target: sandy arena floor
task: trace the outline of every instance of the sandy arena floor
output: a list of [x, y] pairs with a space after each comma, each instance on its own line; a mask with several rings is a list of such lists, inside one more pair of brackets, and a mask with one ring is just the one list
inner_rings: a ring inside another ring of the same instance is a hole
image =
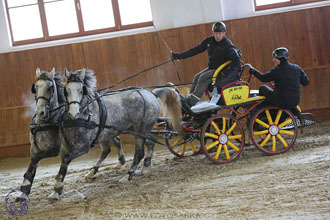
[[33, 186], [26, 215], [21, 217], [12, 217], [7, 211], [5, 205], [5, 198], [12, 189], [18, 189], [23, 179], [23, 175], [28, 165], [29, 158], [13, 158], [0, 161], [0, 219], [140, 219], [309, 219], [330, 219], [330, 121], [326, 121], [304, 129], [304, 133], [299, 135], [293, 148], [285, 154], [271, 157], [264, 155], [255, 148], [247, 147], [239, 159], [232, 163], [224, 165], [214, 165], [203, 154], [188, 158], [179, 159], [174, 156], [163, 146], [156, 146], [153, 161], [152, 175], [144, 176], [138, 176], [132, 181], [118, 184], [118, 180], [125, 174], [132, 161], [132, 146], [127, 145], [123, 146], [128, 163], [118, 172], [114, 172], [113, 168], [117, 161], [115, 148], [102, 166], [95, 181], [87, 184], [84, 177], [97, 160], [99, 148], [93, 149], [89, 154], [77, 159], [70, 164], [68, 174], [65, 180], [64, 193], [58, 203], [50, 204], [46, 198], [51, 193], [54, 183], [54, 178], [59, 168], [59, 158], [47, 159], [41, 161]]

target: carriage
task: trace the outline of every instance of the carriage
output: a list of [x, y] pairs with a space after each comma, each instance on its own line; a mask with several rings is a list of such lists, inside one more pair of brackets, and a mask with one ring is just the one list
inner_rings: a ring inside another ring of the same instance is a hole
[[[243, 151], [244, 146], [254, 145], [266, 155], [275, 155], [283, 153], [289, 150], [293, 145], [297, 137], [298, 129], [315, 123], [314, 116], [310, 113], [302, 113], [298, 105], [295, 109], [285, 109], [267, 104], [265, 97], [258, 94], [258, 90], [252, 90], [249, 83], [252, 75], [245, 81], [240, 80], [230, 83], [219, 89], [216, 85], [217, 76], [230, 62], [230, 60], [219, 67], [215, 72], [212, 79], [212, 85], [206, 92], [210, 100], [200, 102], [191, 108], [184, 104], [182, 96], [182, 105], [183, 119], [181, 123], [182, 128], [185, 133], [184, 138], [180, 137], [171, 127], [166, 118], [159, 118], [157, 126], [164, 130], [153, 130], [152, 133], [157, 134], [162, 134], [165, 140], [169, 151], [178, 157], [186, 157], [196, 155], [202, 152], [206, 155], [206, 157], [216, 164], [228, 163], [237, 159]], [[239, 74], [239, 78], [241, 79], [244, 69], [244, 63]]]

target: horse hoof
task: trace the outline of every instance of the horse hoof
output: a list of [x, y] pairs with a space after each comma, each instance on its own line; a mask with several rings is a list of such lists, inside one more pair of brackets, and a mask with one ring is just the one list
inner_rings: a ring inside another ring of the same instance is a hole
[[93, 168], [85, 177], [85, 180], [88, 182], [92, 182], [97, 178], [93, 175], [95, 175], [95, 172]]
[[95, 181], [96, 177], [87, 177], [86, 175], [85, 179], [87, 183], [91, 183]]
[[55, 192], [54, 192], [47, 197], [48, 201], [52, 204], [58, 201], [59, 199], [59, 193]]
[[118, 161], [118, 162], [114, 168], [116, 170], [120, 170], [122, 166], [121, 162]]
[[21, 197], [17, 197], [15, 201], [15, 202], [20, 203], [24, 202], [25, 200], [26, 202], [26, 199]]
[[143, 166], [141, 173], [143, 175], [147, 175], [151, 174], [151, 170], [152, 170], [151, 166], [147, 167]]
[[117, 181], [119, 182], [117, 183], [125, 183], [129, 181], [129, 175], [127, 174], [125, 175]]

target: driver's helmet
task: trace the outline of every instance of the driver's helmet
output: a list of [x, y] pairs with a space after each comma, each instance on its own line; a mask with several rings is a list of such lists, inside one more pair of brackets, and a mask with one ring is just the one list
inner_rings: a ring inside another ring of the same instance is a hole
[[225, 32], [226, 30], [226, 25], [222, 22], [217, 22], [213, 24], [212, 29], [213, 32]]
[[289, 58], [289, 54], [288, 49], [284, 47], [281, 47], [276, 49], [272, 52], [272, 56], [278, 59], [279, 59], [283, 58], [287, 60]]

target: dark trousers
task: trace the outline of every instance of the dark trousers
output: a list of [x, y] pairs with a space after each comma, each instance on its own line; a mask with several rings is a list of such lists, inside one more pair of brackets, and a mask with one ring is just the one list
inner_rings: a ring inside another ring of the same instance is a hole
[[259, 91], [259, 95], [264, 96], [266, 97], [266, 101], [270, 102], [270, 104], [277, 105], [275, 97], [274, 90], [268, 86], [266, 85], [262, 85], [261, 87], [260, 85]]

